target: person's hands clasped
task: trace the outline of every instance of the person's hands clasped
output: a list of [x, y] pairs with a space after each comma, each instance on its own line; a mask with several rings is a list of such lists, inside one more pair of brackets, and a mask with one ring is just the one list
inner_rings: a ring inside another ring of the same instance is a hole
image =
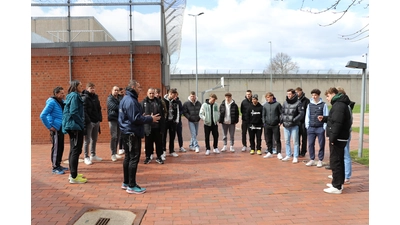
[[160, 119], [160, 115], [158, 114], [155, 115], [151, 114], [151, 116], [153, 120], [153, 122], [157, 122], [157, 124]]

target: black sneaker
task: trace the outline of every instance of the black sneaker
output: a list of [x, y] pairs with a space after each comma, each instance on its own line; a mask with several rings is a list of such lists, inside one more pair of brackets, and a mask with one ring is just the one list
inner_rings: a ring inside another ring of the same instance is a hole
[[144, 164], [149, 164], [151, 161], [150, 157], [146, 157], [145, 161], [144, 159]]
[[164, 164], [164, 162], [161, 158], [157, 158], [156, 161], [156, 162], [160, 164]]

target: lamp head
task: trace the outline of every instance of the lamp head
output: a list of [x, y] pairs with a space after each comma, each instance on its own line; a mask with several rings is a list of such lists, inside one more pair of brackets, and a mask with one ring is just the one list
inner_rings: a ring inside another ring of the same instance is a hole
[[366, 63], [353, 61], [348, 61], [347, 65], [345, 66], [348, 68], [364, 69], [366, 69], [367, 65]]

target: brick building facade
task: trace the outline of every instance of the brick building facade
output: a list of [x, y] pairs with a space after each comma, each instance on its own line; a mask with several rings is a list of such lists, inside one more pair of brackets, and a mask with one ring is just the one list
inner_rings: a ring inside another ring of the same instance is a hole
[[[68, 89], [70, 80], [77, 80], [81, 81], [85, 89], [87, 82], [93, 82], [96, 86], [96, 92], [99, 96], [102, 109], [103, 120], [100, 126], [101, 131], [98, 142], [110, 142], [110, 136], [107, 117], [107, 97], [111, 94], [111, 90], [114, 85], [125, 88], [128, 84], [131, 78], [137, 80], [141, 83], [143, 90], [139, 96], [139, 101], [146, 97], [147, 88], [152, 87], [161, 88], [164, 93], [166, 89], [162, 83], [162, 60], [161, 47], [156, 45], [144, 45], [135, 47], [132, 55], [134, 60], [131, 64], [130, 46], [128, 46], [74, 47], [71, 59], [72, 63], [69, 64], [68, 48], [36, 48], [32, 45], [31, 54], [31, 144], [42, 144], [51, 143], [49, 132], [42, 123], [39, 116], [45, 105], [46, 100], [51, 96], [53, 89], [57, 86], [63, 86], [66, 95]], [[66, 134], [65, 143], [69, 143], [69, 138]]]

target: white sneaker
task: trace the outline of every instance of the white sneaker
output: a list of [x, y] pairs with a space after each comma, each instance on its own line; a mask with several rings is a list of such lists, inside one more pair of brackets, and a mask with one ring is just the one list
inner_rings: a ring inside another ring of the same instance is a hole
[[298, 158], [296, 157], [294, 157], [292, 163], [298, 163]]
[[332, 175], [328, 175], [328, 178], [333, 179]]
[[285, 162], [290, 160], [292, 158], [290, 156], [287, 156], [281, 160]]
[[340, 190], [334, 187], [330, 187], [325, 189], [324, 190], [325, 193], [334, 194], [341, 194], [342, 192], [342, 190]]
[[314, 160], [311, 160], [307, 162], [306, 165], [307, 166], [313, 166], [314, 164]]
[[119, 154], [124, 154], [125, 153], [124, 149], [119, 149], [118, 155]]
[[220, 152], [218, 148], [214, 148], [216, 149], [213, 149], [213, 152], [217, 154], [220, 154]]
[[199, 151], [199, 147], [195, 147], [195, 152], [198, 153], [199, 153], [200, 149]]
[[235, 150], [233, 146], [230, 146], [230, 152], [235, 152]]
[[150, 155], [150, 160], [154, 159], [153, 158], [153, 155]]
[[210, 150], [206, 150], [205, 155], [209, 155], [210, 154]]
[[170, 154], [170, 156], [177, 157], [178, 157], [178, 154], [175, 152], [174, 152]]
[[90, 160], [93, 161], [102, 161], [102, 158], [101, 158], [96, 155], [94, 156], [90, 156]]
[[93, 164], [89, 157], [85, 157], [87, 158], [84, 158], [84, 163], [87, 165], [89, 165]]
[[223, 152], [227, 150], [227, 146], [225, 144], [221, 150], [221, 152]]
[[166, 156], [165, 151], [164, 152], [161, 156], [161, 158], [164, 162], [166, 160]]
[[114, 153], [111, 157], [111, 159], [113, 162], [117, 161], [116, 155]]
[[241, 151], [243, 152], [246, 151], [247, 147], [245, 146], [243, 146]]
[[[331, 183], [327, 183], [326, 186], [330, 187], [328, 188], [333, 188], [333, 185]], [[345, 189], [344, 188], [343, 184], [342, 186], [342, 189], [341, 190]]]
[[281, 159], [283, 158], [281, 153], [278, 153], [277, 157], [279, 160], [283, 160]]
[[321, 168], [323, 165], [321, 160], [320, 159], [317, 163], [317, 168]]
[[179, 150], [179, 152], [187, 152], [185, 148], [184, 147], [180, 147]]
[[193, 147], [189, 147], [190, 150], [195, 151], [195, 148]]
[[271, 153], [268, 152], [263, 158], [272, 158], [273, 157]]

